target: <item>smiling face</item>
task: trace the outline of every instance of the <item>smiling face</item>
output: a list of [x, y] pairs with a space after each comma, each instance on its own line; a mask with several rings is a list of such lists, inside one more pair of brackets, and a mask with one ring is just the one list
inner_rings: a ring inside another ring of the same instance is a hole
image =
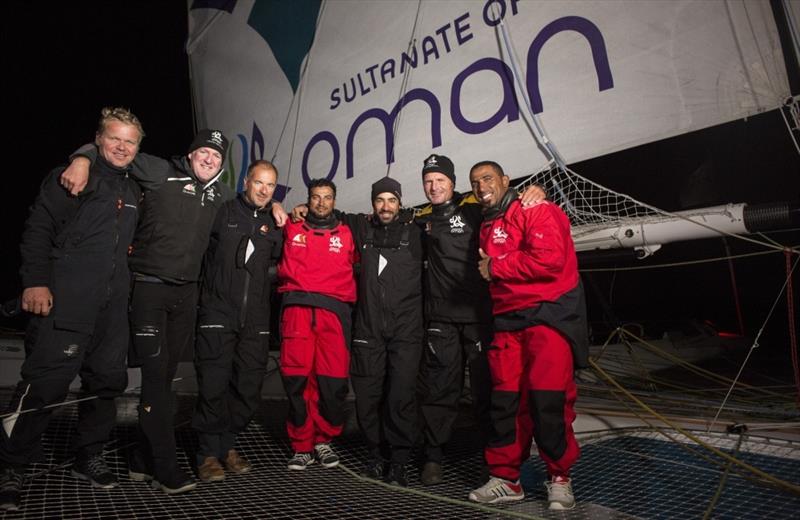
[[373, 209], [375, 214], [383, 225], [386, 225], [397, 219], [400, 208], [400, 200], [393, 194], [389, 192], [384, 192], [377, 195], [373, 201]]
[[308, 207], [310, 213], [319, 219], [325, 219], [331, 215], [335, 206], [335, 195], [333, 189], [327, 186], [317, 186], [319, 187], [312, 188], [309, 196]]
[[277, 184], [277, 175], [274, 169], [264, 166], [256, 166], [247, 177], [244, 184], [245, 188], [245, 196], [248, 201], [259, 208], [265, 207], [272, 199]]
[[451, 179], [442, 173], [436, 172], [428, 172], [423, 177], [423, 186], [426, 197], [432, 204], [437, 205], [450, 201], [454, 195], [454, 184]]
[[219, 171], [222, 164], [222, 156], [219, 151], [208, 147], [200, 147], [188, 154], [188, 157], [193, 171], [196, 177], [202, 182], [209, 182]]
[[509, 184], [509, 178], [503, 175], [490, 165], [484, 165], [473, 169], [470, 173], [470, 180], [473, 193], [483, 207], [492, 207], [498, 204], [508, 190]]
[[134, 125], [115, 120], [111, 120], [106, 123], [102, 132], [96, 135], [96, 143], [102, 157], [109, 163], [118, 168], [123, 168], [129, 165], [133, 160], [138, 150], [141, 139], [141, 133]]

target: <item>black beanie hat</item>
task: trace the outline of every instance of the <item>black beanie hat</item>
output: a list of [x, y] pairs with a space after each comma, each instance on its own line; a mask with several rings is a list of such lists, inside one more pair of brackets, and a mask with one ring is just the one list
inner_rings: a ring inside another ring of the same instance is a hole
[[456, 182], [453, 163], [447, 156], [433, 154], [424, 160], [422, 171], [423, 178], [426, 173], [437, 172], [447, 176], [454, 184]]
[[224, 158], [228, 147], [228, 141], [220, 130], [203, 129], [197, 133], [189, 147], [188, 154], [200, 148], [205, 147], [211, 148], [218, 151]]
[[400, 201], [402, 196], [401, 189], [401, 184], [397, 181], [389, 177], [384, 177], [372, 184], [371, 195], [373, 202], [377, 196], [382, 193], [393, 193]]

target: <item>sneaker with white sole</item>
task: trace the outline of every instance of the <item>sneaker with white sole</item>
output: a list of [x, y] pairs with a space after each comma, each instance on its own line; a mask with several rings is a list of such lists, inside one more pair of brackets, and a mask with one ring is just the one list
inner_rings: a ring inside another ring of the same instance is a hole
[[575, 500], [571, 485], [571, 479], [567, 477], [552, 477], [550, 481], [545, 481], [544, 484], [547, 489], [549, 505], [549, 510], [572, 510], [575, 506]]
[[323, 443], [315, 445], [314, 452], [316, 460], [325, 468], [331, 468], [337, 466], [340, 460], [338, 455], [334, 451], [328, 443]]
[[72, 476], [81, 480], [88, 481], [93, 487], [103, 489], [110, 489], [115, 487], [119, 484], [116, 476], [112, 473], [104, 459], [102, 454], [93, 454], [83, 458], [77, 458], [72, 468], [71, 472]]
[[24, 467], [4, 466], [0, 471], [0, 511], [16, 511], [20, 508], [21, 502], [21, 493], [24, 477]]
[[311, 465], [315, 463], [315, 459], [313, 454], [309, 452], [296, 452], [293, 456], [288, 462], [287, 467], [291, 470], [305, 470], [307, 466]]
[[469, 500], [476, 502], [492, 504], [505, 502], [518, 501], [524, 499], [525, 494], [519, 481], [513, 482], [497, 477], [491, 477], [487, 483], [480, 487], [472, 491], [469, 495]]

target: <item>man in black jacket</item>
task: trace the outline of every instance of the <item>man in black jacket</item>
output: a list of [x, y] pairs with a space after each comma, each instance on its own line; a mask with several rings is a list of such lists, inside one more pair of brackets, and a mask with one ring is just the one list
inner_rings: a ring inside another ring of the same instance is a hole
[[425, 421], [425, 463], [420, 477], [424, 485], [433, 485], [442, 481], [443, 446], [449, 441], [457, 414], [463, 386], [465, 366], [469, 368], [470, 387], [474, 416], [484, 443], [490, 419], [491, 380], [485, 350], [492, 340], [491, 317], [491, 302], [486, 281], [482, 279], [476, 267], [478, 259], [478, 233], [483, 219], [480, 205], [466, 202], [454, 192], [455, 178], [454, 165], [447, 156], [433, 154], [424, 161], [422, 172], [424, 193], [433, 206], [417, 220], [424, 226], [427, 249], [427, 269], [425, 274], [427, 337], [427, 347], [424, 351], [421, 410]]
[[127, 383], [125, 360], [128, 341], [127, 307], [130, 278], [126, 255], [136, 227], [140, 191], [128, 174], [144, 133], [136, 116], [122, 108], [104, 108], [96, 136], [97, 159], [92, 167], [91, 181], [79, 197], [73, 197], [58, 184], [63, 168], [56, 169], [46, 178], [26, 224], [21, 249], [23, 261], [21, 273], [24, 290], [21, 299], [23, 309], [33, 314], [25, 337], [26, 357], [8, 415], [4, 415], [0, 459], [2, 464], [0, 508], [17, 510], [25, 465], [41, 456], [40, 439], [48, 424], [51, 410], [43, 408], [63, 402], [74, 376], [81, 374], [83, 392], [94, 398], [80, 402], [78, 424], [74, 443], [78, 454], [71, 474], [99, 488], [111, 488], [117, 486], [117, 478], [108, 468], [101, 454], [115, 421], [116, 411], [114, 398], [122, 393]]
[[385, 177], [372, 185], [371, 193], [374, 213], [369, 220], [362, 215], [348, 215], [345, 220], [351, 228], [361, 255], [355, 325], [352, 346], [351, 381], [355, 393], [358, 422], [370, 448], [370, 459], [361, 474], [367, 477], [377, 479], [383, 477], [386, 456], [390, 463], [385, 479], [390, 484], [407, 486], [406, 464], [417, 433], [417, 417], [416, 388], [423, 341], [422, 276], [423, 253], [421, 231], [413, 222], [413, 212], [401, 212], [401, 185], [393, 179]]
[[[144, 189], [141, 215], [129, 256], [129, 265], [134, 274], [130, 316], [132, 339], [127, 364], [141, 367], [142, 381], [139, 415], [140, 442], [129, 459], [129, 477], [134, 480], [151, 482], [152, 487], [170, 494], [186, 492], [197, 487], [194, 479], [178, 467], [174, 431], [174, 407], [171, 383], [182, 355], [193, 342], [201, 265], [209, 241], [210, 231], [218, 210], [233, 194], [229, 188], [218, 181], [228, 142], [221, 131], [205, 129], [197, 133], [185, 156], [178, 156], [169, 161], [146, 154], [139, 154], [133, 165], [133, 173]], [[91, 147], [80, 149], [69, 170], [84, 168], [97, 152]], [[72, 182], [71, 170], [62, 176], [62, 184]], [[89, 174], [84, 169], [77, 177]]]
[[[482, 206], [455, 192], [455, 169], [452, 161], [444, 155], [431, 154], [422, 164], [423, 190], [431, 205], [430, 209], [417, 216], [417, 222], [424, 228], [427, 262], [425, 277], [425, 317], [427, 324], [427, 347], [423, 351], [421, 412], [424, 419], [425, 461], [421, 475], [422, 484], [433, 485], [442, 482], [443, 447], [450, 440], [464, 384], [464, 371], [468, 368], [473, 415], [480, 432], [479, 442], [486, 443], [490, 421], [490, 402], [492, 383], [485, 349], [492, 341], [492, 308], [487, 283], [477, 270], [479, 232], [483, 217]], [[546, 197], [539, 185], [532, 185], [523, 194], [523, 204], [533, 203]]]
[[234, 449], [237, 435], [246, 429], [258, 407], [263, 379], [268, 359], [270, 327], [270, 267], [281, 252], [283, 237], [271, 214], [272, 197], [276, 187], [278, 172], [272, 163], [261, 160], [250, 164], [244, 185], [245, 191], [223, 205], [212, 228], [209, 246], [204, 259], [195, 359], [199, 390], [198, 402], [192, 423], [199, 436], [197, 467], [200, 480], [209, 482], [224, 480], [226, 470], [238, 474], [250, 471], [251, 464]]

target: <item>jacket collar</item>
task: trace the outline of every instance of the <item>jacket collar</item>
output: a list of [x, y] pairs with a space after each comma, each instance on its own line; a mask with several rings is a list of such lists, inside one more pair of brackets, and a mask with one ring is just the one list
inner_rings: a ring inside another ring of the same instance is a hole
[[486, 220], [492, 220], [502, 215], [515, 200], [519, 197], [515, 189], [509, 188], [501, 199], [496, 205], [483, 210], [484, 218]]

